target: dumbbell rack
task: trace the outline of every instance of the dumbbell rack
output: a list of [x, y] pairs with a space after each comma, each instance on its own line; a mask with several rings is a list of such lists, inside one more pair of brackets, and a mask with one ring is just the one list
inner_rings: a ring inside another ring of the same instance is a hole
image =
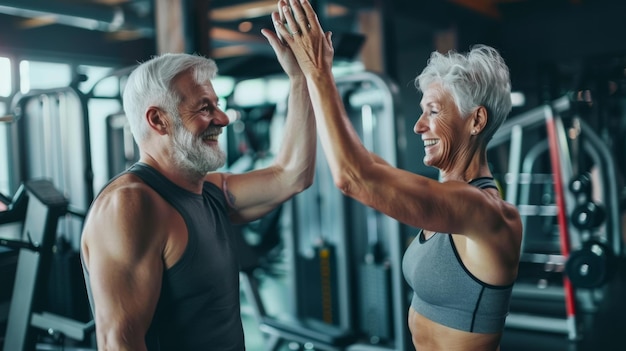
[[[490, 149], [509, 142], [509, 158], [505, 178], [505, 200], [518, 206], [524, 230], [519, 278], [515, 285], [511, 305], [511, 312], [507, 320], [507, 327], [536, 330], [567, 334], [570, 340], [579, 339], [580, 333], [577, 312], [595, 312], [598, 299], [602, 299], [602, 289], [574, 289], [564, 271], [570, 251], [579, 249], [583, 244], [584, 233], [575, 226], [570, 225], [570, 215], [577, 204], [575, 197], [563, 187], [574, 176], [567, 137], [561, 116], [572, 108], [568, 97], [563, 97], [548, 104], [536, 108], [505, 122], [489, 145]], [[584, 148], [601, 170], [604, 199], [611, 211], [601, 229], [605, 234], [605, 241], [617, 252], [622, 252], [619, 228], [619, 205], [612, 161], [608, 149], [585, 123], [581, 121], [585, 135]], [[537, 129], [545, 129], [549, 140], [540, 140], [530, 146], [523, 144], [523, 136], [537, 136]], [[536, 166], [548, 152], [550, 166], [537, 172]], [[543, 231], [548, 234], [537, 241], [537, 223], [543, 223]], [[537, 200], [534, 191], [539, 186], [545, 193]]]

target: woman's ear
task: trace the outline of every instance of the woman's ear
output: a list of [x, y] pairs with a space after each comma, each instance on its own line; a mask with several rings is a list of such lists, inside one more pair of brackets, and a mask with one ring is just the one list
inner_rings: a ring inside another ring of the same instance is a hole
[[480, 134], [485, 127], [487, 123], [488, 118], [488, 114], [486, 108], [483, 106], [479, 106], [474, 113], [471, 118], [472, 118], [472, 134], [475, 135]]
[[163, 110], [157, 107], [151, 106], [147, 109], [145, 117], [150, 128], [157, 132], [157, 133], [162, 135], [167, 134], [169, 123]]

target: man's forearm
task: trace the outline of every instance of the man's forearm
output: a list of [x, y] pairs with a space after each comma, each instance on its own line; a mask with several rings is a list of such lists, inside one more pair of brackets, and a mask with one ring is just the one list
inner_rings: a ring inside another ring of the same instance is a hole
[[315, 121], [307, 87], [304, 76], [290, 79], [290, 91], [288, 99], [286, 122], [284, 126], [284, 131], [282, 144], [279, 152], [276, 158], [276, 163], [282, 167], [287, 173], [287, 177], [291, 178], [291, 182], [302, 183], [312, 182], [314, 171], [317, 139]]

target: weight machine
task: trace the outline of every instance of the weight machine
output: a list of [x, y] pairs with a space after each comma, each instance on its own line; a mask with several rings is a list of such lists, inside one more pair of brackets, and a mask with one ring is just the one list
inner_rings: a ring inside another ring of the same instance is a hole
[[[10, 189], [16, 189], [25, 179], [49, 179], [54, 185], [69, 201], [69, 208], [72, 212], [84, 214], [94, 197], [93, 176], [91, 161], [91, 149], [86, 96], [73, 85], [66, 87], [31, 91], [25, 94], [18, 93], [13, 96], [10, 111], [11, 115], [6, 117], [10, 123], [9, 143], [11, 151], [9, 158], [10, 170]], [[77, 249], [83, 222], [80, 217], [70, 215], [60, 219], [59, 232]]]
[[[291, 233], [286, 241], [289, 262], [292, 268], [288, 273], [288, 289], [291, 293], [292, 306], [288, 317], [281, 318], [267, 315], [259, 292], [258, 281], [250, 272], [243, 272], [242, 285], [257, 314], [260, 329], [267, 338], [266, 350], [277, 350], [286, 343], [294, 343], [307, 349], [359, 351], [406, 350], [410, 342], [405, 322], [408, 308], [407, 289], [401, 270], [401, 260], [404, 247], [399, 223], [342, 195], [335, 186], [322, 150], [319, 145], [314, 184], [285, 205], [287, 231]], [[395, 142], [397, 129], [403, 122], [398, 110], [397, 88], [386, 77], [370, 72], [361, 72], [354, 74], [338, 77], [336, 83], [350, 118], [366, 147], [392, 164], [396, 164], [399, 151]]]
[[22, 237], [18, 240], [8, 239], [0, 239], [0, 245], [19, 250], [15, 277], [3, 350], [10, 351], [27, 351], [36, 350], [38, 337], [44, 333], [61, 341], [66, 337], [79, 341], [86, 341], [95, 328], [92, 320], [85, 323], [45, 311], [45, 299], [58, 223], [61, 217], [68, 213], [68, 201], [54, 186], [49, 180], [40, 179], [24, 182], [15, 195], [7, 210], [0, 213], [0, 225], [18, 221], [24, 221]]
[[[567, 334], [570, 340], [579, 340], [586, 317], [595, 312], [616, 264], [612, 257], [624, 255], [621, 237], [619, 194], [613, 158], [605, 144], [579, 116], [569, 96], [564, 96], [550, 103], [538, 107], [505, 122], [489, 144], [489, 152], [494, 152], [508, 143], [508, 165], [503, 177], [505, 200], [517, 206], [521, 216], [524, 230], [519, 276], [513, 290], [510, 315], [507, 319], [507, 327], [537, 330]], [[587, 173], [576, 174], [579, 158], [583, 153], [595, 167], [601, 187], [598, 199], [591, 199], [591, 180]], [[572, 158], [573, 149], [577, 158]]]
[[[10, 123], [8, 136], [9, 154], [9, 183], [11, 189], [18, 189], [15, 200], [23, 201], [20, 194], [29, 199], [50, 200], [45, 196], [55, 193], [64, 198], [66, 203], [57, 210], [57, 203], [43, 203], [55, 209], [50, 215], [43, 210], [29, 209], [28, 215], [14, 222], [15, 233], [3, 244], [19, 249], [15, 285], [21, 292], [12, 294], [6, 336], [7, 350], [27, 350], [33, 347], [31, 327], [48, 328], [54, 338], [84, 339], [85, 333], [78, 330], [83, 328], [81, 320], [89, 320], [91, 316], [81, 271], [78, 250], [85, 213], [94, 196], [89, 117], [87, 106], [87, 96], [76, 87], [82, 76], [67, 87], [33, 90], [26, 93], [16, 93], [12, 98], [8, 116], [3, 117], [1, 121]], [[55, 221], [54, 227], [28, 228], [31, 222], [44, 220]], [[2, 212], [4, 222], [12, 222], [8, 216], [22, 215], [13, 209]], [[23, 261], [21, 257], [27, 256], [29, 252], [40, 257], [41, 262]], [[31, 302], [23, 300], [24, 291], [30, 291], [38, 297]], [[37, 240], [29, 238], [39, 228], [41, 238]], [[33, 279], [37, 281], [18, 285], [22, 279]], [[39, 310], [31, 313], [29, 303]], [[41, 242], [44, 238], [53, 242]], [[18, 326], [20, 317], [24, 322]], [[49, 312], [40, 311], [45, 307]], [[45, 216], [55, 216], [45, 220]], [[53, 228], [53, 232], [43, 232]], [[3, 228], [10, 229], [6, 223]]]

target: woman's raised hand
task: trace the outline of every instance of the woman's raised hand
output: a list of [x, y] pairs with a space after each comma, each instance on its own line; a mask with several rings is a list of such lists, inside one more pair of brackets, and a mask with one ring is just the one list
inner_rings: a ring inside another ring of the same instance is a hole
[[332, 33], [323, 31], [316, 14], [308, 0], [278, 0], [278, 14], [272, 14], [272, 18], [276, 32], [280, 37], [283, 43], [290, 48], [298, 62], [301, 70], [307, 76], [326, 71], [331, 71], [334, 53], [331, 37]]

